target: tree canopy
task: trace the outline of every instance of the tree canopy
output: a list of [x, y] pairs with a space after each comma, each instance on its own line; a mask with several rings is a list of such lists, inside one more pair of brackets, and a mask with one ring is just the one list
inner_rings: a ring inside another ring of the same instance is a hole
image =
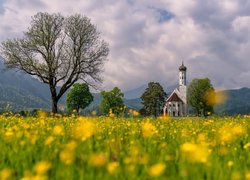
[[101, 112], [105, 113], [106, 114], [110, 113], [110, 110], [113, 114], [117, 115], [120, 115], [124, 113], [125, 109], [125, 107], [122, 97], [123, 99], [124, 95], [118, 87], [114, 87], [111, 91], [103, 91], [101, 92], [102, 100], [100, 104], [100, 108]]
[[84, 83], [82, 84], [77, 83], [75, 84], [74, 84], [72, 89], [70, 89], [69, 94], [68, 92], [66, 101], [67, 109], [70, 113], [72, 110], [76, 110], [76, 111], [79, 115], [79, 110], [81, 109], [85, 109], [93, 100], [93, 95], [90, 93], [88, 85]]
[[213, 86], [208, 78], [203, 78], [205, 79], [193, 79], [189, 86], [188, 87], [187, 96], [188, 104], [192, 106], [195, 110], [197, 115], [202, 115], [206, 116], [208, 112], [213, 112], [213, 107], [215, 100], [214, 101], [215, 95], [214, 97], [215, 93]]
[[[90, 84], [101, 81], [100, 74], [104, 61], [105, 61], [109, 51], [108, 44], [101, 39], [96, 27], [93, 25], [88, 17], [77, 14], [66, 17], [64, 17], [60, 14], [54, 14], [42, 13], [40, 12], [33, 16], [29, 27], [22, 38], [9, 39], [1, 43], [1, 51], [6, 65], [10, 68], [16, 68], [35, 77], [44, 83], [48, 84], [50, 89], [52, 102], [52, 110], [55, 114], [57, 111], [57, 105], [58, 101], [62, 96], [73, 84], [79, 80], [82, 80]], [[60, 86], [59, 90], [57, 86]]]
[[151, 82], [147, 84], [149, 85], [148, 86], [145, 91], [142, 95], [141, 97], [143, 106], [141, 110], [140, 109], [140, 114], [146, 116], [152, 116], [156, 117], [160, 115], [161, 115], [165, 101], [165, 99], [167, 95], [164, 90], [162, 86], [157, 82]]

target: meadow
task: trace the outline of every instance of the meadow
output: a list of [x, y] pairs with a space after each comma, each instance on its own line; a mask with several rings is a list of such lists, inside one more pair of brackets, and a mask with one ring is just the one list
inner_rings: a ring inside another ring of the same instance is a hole
[[250, 116], [244, 116], [226, 117], [193, 118], [173, 119], [165, 117], [153, 118], [142, 118], [134, 117], [128, 118], [106, 117], [77, 117], [73, 115], [69, 117], [65, 117], [58, 115], [55, 117], [49, 117], [44, 113], [40, 113], [38, 117], [23, 117], [16, 115], [6, 114], [0, 115], [0, 179], [19, 179], [26, 180], [61, 179], [138, 179], [219, 179], [250, 179]]

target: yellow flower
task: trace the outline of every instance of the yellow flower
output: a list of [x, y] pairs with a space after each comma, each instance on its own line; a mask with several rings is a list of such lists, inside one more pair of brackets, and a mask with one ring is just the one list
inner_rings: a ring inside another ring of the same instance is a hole
[[242, 127], [242, 125], [235, 125], [231, 124], [233, 125], [228, 124], [230, 125], [225, 125], [220, 128], [219, 131], [218, 136], [219, 134], [219, 140], [222, 144], [227, 143], [233, 141], [239, 137], [237, 136], [243, 135], [245, 132], [245, 128]]
[[133, 113], [134, 118], [135, 117], [139, 116], [139, 112], [134, 110]]
[[45, 141], [44, 143], [45, 145], [49, 145], [53, 142], [55, 138], [53, 136], [49, 136]]
[[37, 114], [38, 117], [42, 119], [46, 119], [44, 118], [48, 117], [48, 113], [43, 111], [39, 111]]
[[231, 179], [234, 180], [239, 180], [243, 179], [240, 172], [235, 171], [235, 173], [234, 171], [231, 175]]
[[113, 118], [114, 116], [115, 118], [115, 115], [112, 110], [111, 108], [109, 111], [109, 117]]
[[22, 178], [20, 179], [23, 180], [48, 180], [48, 177], [46, 175], [40, 174], [35, 174], [37, 175], [28, 174], [30, 175], [26, 175]]
[[250, 180], [250, 171], [247, 171], [245, 174], [245, 178], [246, 180]]
[[57, 125], [53, 128], [53, 134], [59, 136], [64, 134], [64, 130], [63, 126]]
[[103, 153], [100, 153], [96, 154], [92, 154], [89, 159], [89, 163], [93, 166], [98, 167], [104, 166], [106, 164], [107, 160], [107, 158], [105, 154]]
[[156, 135], [156, 127], [151, 123], [147, 121], [148, 122], [142, 122], [141, 124], [143, 137], [147, 138], [153, 136], [155, 133]]
[[117, 162], [111, 162], [107, 165], [107, 169], [110, 174], [113, 174], [117, 172], [119, 167], [119, 163]]
[[1, 170], [0, 173], [0, 179], [2, 180], [6, 180], [10, 178], [11, 174], [11, 170], [9, 168], [5, 168]]
[[6, 140], [11, 140], [14, 136], [15, 135], [12, 129], [7, 129], [7, 130], [4, 135], [5, 135]]
[[78, 123], [73, 127], [72, 132], [74, 137], [80, 140], [84, 141], [91, 137], [95, 132], [96, 131], [96, 127], [94, 123], [95, 122], [89, 121], [91, 120], [79, 119], [80, 120], [79, 123]]
[[38, 174], [43, 174], [47, 172], [51, 167], [51, 163], [47, 161], [41, 161], [37, 163], [36, 164], [34, 168], [35, 172]]
[[246, 149], [250, 148], [250, 142], [244, 145], [244, 149]]
[[60, 159], [64, 164], [69, 165], [73, 163], [75, 159], [75, 155], [73, 151], [67, 149], [60, 152]]
[[151, 176], [156, 177], [161, 175], [164, 171], [166, 167], [167, 166], [163, 163], [160, 163], [156, 164], [150, 167], [148, 171], [148, 174]]
[[234, 162], [230, 160], [231, 161], [228, 161], [227, 165], [229, 166], [227, 167], [232, 167], [234, 163]]
[[183, 157], [184, 157], [188, 160], [192, 162], [205, 163], [207, 162], [208, 157], [210, 153], [209, 149], [205, 145], [190, 143], [183, 143], [185, 144], [181, 145], [181, 150]]
[[68, 142], [65, 147], [66, 149], [72, 151], [77, 147], [77, 143], [76, 142], [72, 140], [73, 141]]
[[159, 117], [160, 121], [163, 122], [168, 122], [170, 119], [171, 118], [167, 115], [163, 115]]

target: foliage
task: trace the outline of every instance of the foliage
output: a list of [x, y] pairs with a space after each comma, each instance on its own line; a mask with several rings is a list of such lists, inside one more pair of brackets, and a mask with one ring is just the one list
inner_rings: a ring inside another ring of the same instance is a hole
[[126, 119], [122, 118], [98, 117], [62, 117], [58, 115], [55, 117], [49, 117], [40, 112], [37, 118], [33, 117], [23, 118], [24, 117], [0, 115], [0, 179], [105, 179], [205, 179], [249, 179], [250, 173], [249, 165], [250, 147], [250, 116], [240, 117], [242, 116], [219, 118], [211, 117], [209, 120], [201, 118], [169, 119], [161, 117], [156, 119], [150, 118], [141, 119], [137, 118]]
[[[6, 65], [10, 68], [17, 68], [22, 71], [38, 78], [40, 81], [49, 85], [52, 101], [52, 110], [55, 114], [57, 111], [57, 103], [62, 96], [77, 80], [81, 79], [85, 81], [89, 80], [100, 81], [100, 71], [109, 51], [107, 43], [100, 39], [100, 36], [95, 27], [86, 16], [84, 16], [77, 14], [66, 17], [64, 17], [60, 14], [37, 13], [36, 15], [32, 17], [31, 25], [25, 33], [23, 38], [10, 40], [10, 39], [2, 43], [1, 50]], [[58, 91], [57, 87], [58, 85], [62, 86]]]
[[209, 79], [207, 78], [203, 78], [205, 79], [193, 79], [189, 86], [188, 87], [187, 96], [188, 104], [195, 108], [197, 116], [203, 114], [205, 117], [208, 112], [213, 112], [213, 107], [214, 103], [213, 102], [215, 101], [213, 95], [215, 94], [214, 89]]
[[124, 95], [118, 87], [114, 87], [113, 90], [109, 91], [102, 91], [101, 93], [102, 99], [100, 104], [100, 108], [101, 112], [107, 114], [111, 113], [109, 114], [119, 115], [123, 115], [125, 110], [125, 106], [123, 102], [123, 99]]
[[74, 84], [72, 89], [71, 89], [67, 95], [66, 103], [68, 111], [76, 110], [77, 114], [79, 114], [80, 107], [81, 109], [85, 109], [93, 100], [93, 95], [90, 93], [88, 85], [83, 83], [84, 84], [75, 83], [77, 84]]
[[165, 101], [165, 99], [167, 95], [164, 91], [162, 86], [157, 82], [150, 82], [144, 93], [143, 93], [141, 97], [143, 106], [141, 110], [140, 109], [140, 114], [146, 116], [152, 116], [156, 117], [160, 115], [161, 115], [162, 111]]

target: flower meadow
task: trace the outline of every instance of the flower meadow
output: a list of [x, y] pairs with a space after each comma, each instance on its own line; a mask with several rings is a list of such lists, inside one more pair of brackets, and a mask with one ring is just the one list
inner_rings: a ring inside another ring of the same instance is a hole
[[153, 118], [144, 118], [134, 117], [128, 118], [106, 117], [78, 117], [74, 116], [66, 117], [59, 115], [50, 117], [43, 113], [36, 117], [23, 117], [16, 115], [5, 114], [0, 116], [0, 179], [44, 180], [49, 179], [137, 179], [230, 179], [250, 179], [250, 116], [223, 117], [195, 118], [189, 117], [185, 118], [173, 119], [165, 117]]

